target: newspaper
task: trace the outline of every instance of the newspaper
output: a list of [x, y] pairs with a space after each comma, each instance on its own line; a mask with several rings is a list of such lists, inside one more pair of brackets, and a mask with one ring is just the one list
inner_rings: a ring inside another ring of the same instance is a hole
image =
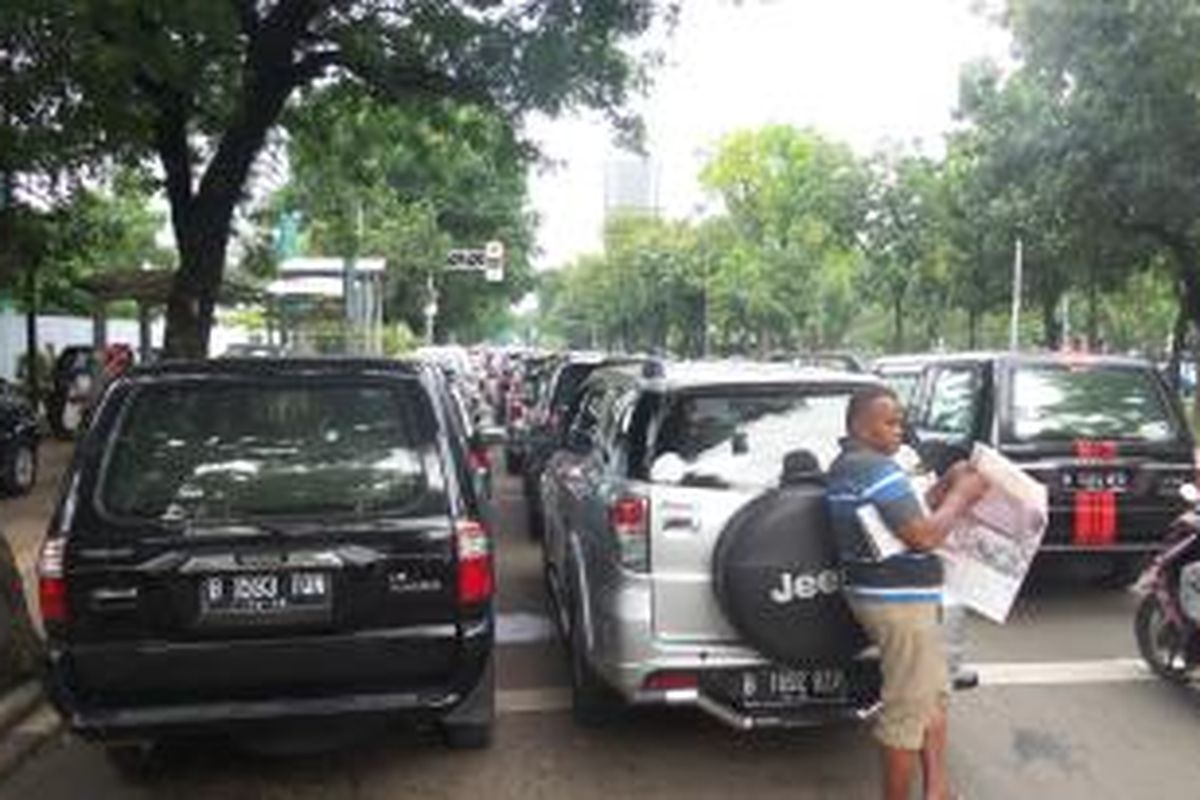
[[1005, 623], [1023, 581], [1040, 546], [1048, 520], [1047, 488], [995, 450], [985, 445], [976, 443], [969, 460], [989, 482], [990, 488], [965, 517], [951, 529], [943, 546], [938, 552], [944, 563], [946, 590], [961, 603], [997, 623]]

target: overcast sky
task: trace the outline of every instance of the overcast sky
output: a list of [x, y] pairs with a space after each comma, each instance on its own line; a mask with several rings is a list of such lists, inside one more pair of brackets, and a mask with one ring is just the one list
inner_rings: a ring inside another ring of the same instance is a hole
[[[668, 217], [693, 215], [705, 199], [695, 180], [700, 168], [722, 134], [774, 122], [811, 126], [865, 154], [884, 143], [919, 141], [927, 152], [941, 152], [941, 135], [951, 126], [960, 64], [981, 56], [1006, 57], [1008, 36], [971, 10], [975, 0], [745, 0], [740, 6], [729, 0], [685, 0], [679, 27], [665, 45], [667, 64], [658, 74], [651, 95], [639, 104], [648, 127], [650, 154], [660, 169], [660, 203]], [[580, 253], [598, 251], [603, 217], [605, 160], [619, 155], [607, 126], [598, 118], [570, 117], [552, 121], [531, 120], [528, 131], [558, 167], [535, 175], [531, 187], [532, 204], [542, 220], [538, 238], [542, 253], [535, 263], [542, 268], [559, 266]]]

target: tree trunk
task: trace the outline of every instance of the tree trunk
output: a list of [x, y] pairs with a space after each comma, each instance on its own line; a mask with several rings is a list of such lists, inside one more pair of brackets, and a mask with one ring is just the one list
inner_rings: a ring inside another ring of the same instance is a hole
[[967, 309], [968, 315], [968, 350], [974, 350], [978, 348], [980, 317], [979, 311], [972, 306]]
[[230, 234], [234, 207], [230, 204], [224, 208], [214, 208], [205, 214], [193, 213], [184, 223], [185, 235], [179, 239], [180, 266], [174, 277], [168, 300], [164, 349], [169, 358], [200, 359], [207, 357], [209, 338], [217, 296], [223, 277], [227, 245]]
[[1168, 378], [1174, 392], [1179, 393], [1182, 384], [1181, 367], [1182, 354], [1187, 336], [1189, 325], [1188, 311], [1183, 292], [1181, 290], [1179, 304], [1173, 328], [1168, 370]]
[[25, 264], [26, 330], [27, 389], [29, 398], [36, 408], [40, 407], [41, 396], [37, 327], [37, 320], [39, 304], [35, 259], [27, 255]]
[[902, 293], [895, 293], [892, 298], [893, 318], [893, 352], [900, 353], [904, 351], [904, 341], [905, 335], [903, 317], [903, 297]]
[[1086, 334], [1089, 345], [1093, 349], [1097, 348], [1099, 340], [1099, 292], [1094, 276], [1089, 284], [1088, 291], [1088, 303], [1087, 326]]
[[1058, 296], [1042, 298], [1041, 308], [1044, 336], [1044, 346], [1050, 350], [1058, 350], [1062, 344], [1062, 327], [1059, 315], [1059, 304], [1060, 300]]

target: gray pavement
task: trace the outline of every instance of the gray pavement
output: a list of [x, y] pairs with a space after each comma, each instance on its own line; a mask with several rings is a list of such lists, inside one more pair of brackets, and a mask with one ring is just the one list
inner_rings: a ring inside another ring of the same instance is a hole
[[[856, 726], [766, 734], [738, 734], [694, 713], [639, 711], [600, 731], [574, 727], [566, 709], [564, 660], [545, 623], [538, 549], [525, 537], [522, 506], [514, 482], [502, 479], [498, 487], [501, 638], [498, 661], [501, 714], [494, 746], [485, 752], [448, 752], [432, 735], [400, 726], [361, 732], [353, 743], [315, 756], [254, 756], [220, 741], [193, 740], [164, 747], [153, 774], [135, 785], [120, 778], [94, 746], [64, 735], [0, 786], [0, 798], [297, 798], [383, 797], [602, 798], [845, 798], [876, 798], [877, 758], [866, 730]], [[951, 763], [958, 785], [970, 798], [1110, 798], [1194, 796], [1200, 773], [1193, 746], [1200, 728], [1200, 696], [1147, 678], [1137, 667], [1131, 630], [1134, 598], [1126, 593], [1103, 591], [1061, 575], [1038, 575], [1007, 627], [978, 621], [971, 625], [971, 659], [983, 663], [991, 684], [955, 697], [952, 710]]]

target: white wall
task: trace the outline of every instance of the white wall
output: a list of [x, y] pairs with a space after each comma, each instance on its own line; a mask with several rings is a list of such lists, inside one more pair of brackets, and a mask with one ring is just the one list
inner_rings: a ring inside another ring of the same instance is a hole
[[[53, 345], [56, 354], [69, 345], [90, 345], [93, 341], [93, 327], [91, 318], [45, 315], [38, 318], [38, 345], [44, 353], [47, 344]], [[25, 316], [10, 309], [0, 311], [0, 377], [11, 380], [16, 378], [18, 361], [26, 351]], [[221, 355], [230, 344], [250, 342], [250, 332], [240, 327], [215, 325], [210, 334], [210, 355]], [[107, 342], [112, 343], [125, 343], [137, 350], [139, 342], [138, 322], [133, 319], [110, 319], [107, 323]], [[151, 326], [152, 347], [162, 347], [164, 321], [156, 317]]]

